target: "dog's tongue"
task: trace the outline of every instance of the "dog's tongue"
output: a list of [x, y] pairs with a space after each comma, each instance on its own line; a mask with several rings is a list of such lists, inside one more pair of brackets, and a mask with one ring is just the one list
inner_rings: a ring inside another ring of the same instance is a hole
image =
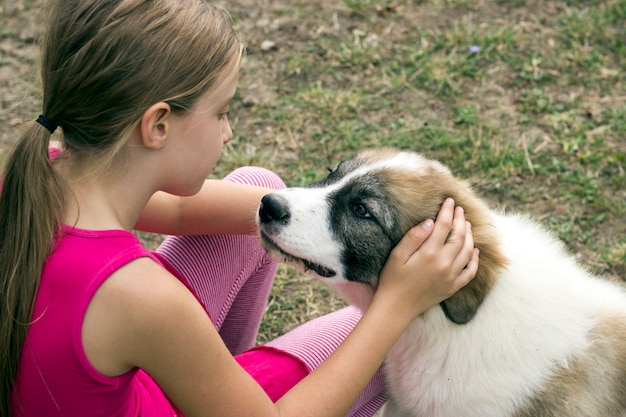
[[332, 277], [336, 275], [336, 272], [333, 270], [311, 262], [306, 260], [303, 260], [304, 264], [306, 268], [314, 271], [319, 275], [322, 277], [328, 278]]

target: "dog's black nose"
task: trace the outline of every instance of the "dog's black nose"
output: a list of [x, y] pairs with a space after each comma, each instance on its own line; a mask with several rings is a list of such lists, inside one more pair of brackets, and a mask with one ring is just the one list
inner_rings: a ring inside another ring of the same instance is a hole
[[263, 196], [259, 211], [259, 216], [261, 223], [269, 223], [279, 221], [286, 223], [290, 216], [290, 214], [287, 202], [281, 197], [271, 194]]

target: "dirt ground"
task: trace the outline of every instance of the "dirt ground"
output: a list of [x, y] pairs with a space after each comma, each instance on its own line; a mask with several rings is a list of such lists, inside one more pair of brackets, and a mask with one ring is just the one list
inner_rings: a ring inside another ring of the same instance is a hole
[[[241, 115], [245, 118], [245, 111], [257, 103], [270, 101], [277, 95], [273, 86], [280, 85], [283, 92], [297, 89], [298, 78], [284, 78], [284, 67], [295, 51], [304, 50], [316, 33], [336, 30], [337, 22], [323, 21], [316, 13], [321, 6], [324, 10], [323, 16], [332, 16], [335, 9], [345, 9], [345, 2], [298, 2], [297, 9], [300, 16], [309, 13], [311, 24], [299, 25], [295, 23], [300, 20], [291, 17], [289, 8], [294, 8], [293, 1], [241, 0], [221, 3], [231, 12], [237, 31], [252, 52], [247, 59], [241, 77], [239, 91], [243, 105]], [[13, 141], [22, 124], [37, 117], [40, 110], [40, 101], [36, 84], [38, 51], [36, 37], [42, 27], [40, 12], [44, 0], [0, 0], [0, 110], [0, 160]], [[432, 15], [418, 13], [419, 7], [405, 7], [403, 21], [425, 28], [450, 24], [460, 17], [448, 14], [432, 19]], [[533, 198], [528, 204], [521, 200], [504, 202], [540, 216], [558, 208], [554, 202]], [[476, 5], [474, 15], [484, 19], [498, 19], [498, 14], [509, 13], [501, 2], [487, 4], [480, 0]], [[606, 230], [595, 230], [594, 235], [600, 237], [626, 232], [623, 219], [614, 219], [614, 221], [605, 221], [599, 227]], [[571, 247], [584, 262], [592, 265], [598, 262], [584, 245], [569, 242]], [[250, 132], [250, 136], [256, 136], [259, 147], [271, 142], [276, 146], [275, 132], [269, 130], [261, 132]], [[615, 268], [596, 265], [613, 277], [624, 275], [624, 261]], [[296, 159], [298, 153], [287, 147], [274, 150], [281, 159]], [[348, 20], [340, 30], [351, 30], [358, 34], [357, 24]], [[351, 79], [345, 79], [346, 84], [358, 82], [358, 73]], [[398, 26], [388, 35], [393, 37], [393, 31], [401, 33], [404, 28]], [[545, 7], [538, 2], [535, 7]], [[558, 188], [558, 183], [550, 185]], [[427, 111], [437, 112], [435, 108]]]
[[1, 0], [0, 5], [0, 109], [0, 153], [4, 154], [5, 150], [14, 142], [14, 136], [23, 122], [38, 117], [36, 113], [40, 107], [33, 81], [35, 74], [35, 64], [39, 49], [35, 43], [35, 37], [38, 32], [37, 15], [35, 11], [38, 2], [29, 2]]

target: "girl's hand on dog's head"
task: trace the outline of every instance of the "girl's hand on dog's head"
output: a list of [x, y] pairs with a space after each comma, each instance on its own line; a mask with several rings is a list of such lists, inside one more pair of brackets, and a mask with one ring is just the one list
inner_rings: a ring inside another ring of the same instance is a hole
[[450, 297], [474, 278], [478, 265], [478, 250], [474, 248], [471, 226], [465, 219], [463, 208], [455, 207], [453, 199], [446, 199], [435, 222], [427, 220], [409, 230], [391, 253], [381, 273], [379, 286], [375, 298], [389, 296], [390, 302], [398, 307], [411, 320], [431, 307]]

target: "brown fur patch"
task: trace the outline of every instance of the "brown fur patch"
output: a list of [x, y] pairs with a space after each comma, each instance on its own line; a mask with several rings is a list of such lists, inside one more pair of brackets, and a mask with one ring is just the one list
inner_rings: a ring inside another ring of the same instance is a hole
[[626, 315], [614, 315], [601, 320], [589, 336], [591, 344], [585, 354], [570, 361], [567, 367], [558, 367], [544, 389], [535, 396], [527, 407], [517, 413], [514, 417], [626, 417]]
[[[404, 233], [411, 227], [428, 218], [435, 219], [443, 201], [448, 197], [453, 198], [458, 206], [464, 207], [466, 219], [471, 223], [475, 245], [480, 251], [480, 260], [477, 275], [468, 285], [441, 304], [447, 317], [452, 321], [459, 324], [467, 323], [474, 315], [497, 278], [498, 272], [507, 265], [508, 261], [501, 251], [498, 235], [491, 222], [491, 211], [484, 201], [477, 196], [468, 183], [455, 177], [445, 168], [434, 161], [423, 159], [423, 165], [411, 170], [390, 169], [385, 175], [390, 179], [388, 187], [392, 199], [391, 204], [397, 207], [402, 217], [401, 222]], [[359, 156], [369, 163], [393, 157], [397, 152], [393, 150], [367, 151]]]
[[[390, 204], [397, 208], [403, 217], [401, 223], [404, 231], [427, 218], [435, 218], [445, 197], [452, 197], [458, 205], [464, 208], [467, 220], [471, 222], [475, 245], [481, 251], [478, 272], [474, 280], [452, 297], [441, 304], [448, 318], [454, 322], [461, 324], [470, 321], [494, 284], [500, 271], [507, 266], [508, 260], [500, 250], [500, 238], [492, 222], [492, 212], [483, 200], [476, 195], [468, 183], [456, 178], [443, 167], [429, 160], [422, 160], [422, 164], [414, 170], [393, 168], [384, 174], [391, 180], [387, 185], [390, 195]], [[614, 313], [604, 316], [589, 334], [589, 347], [581, 356], [570, 358], [567, 364], [556, 364], [553, 373], [524, 408], [513, 417], [626, 417], [626, 315]], [[369, 152], [365, 154], [368, 163], [373, 163], [380, 159], [392, 158], [396, 152], [390, 150], [382, 152]]]

